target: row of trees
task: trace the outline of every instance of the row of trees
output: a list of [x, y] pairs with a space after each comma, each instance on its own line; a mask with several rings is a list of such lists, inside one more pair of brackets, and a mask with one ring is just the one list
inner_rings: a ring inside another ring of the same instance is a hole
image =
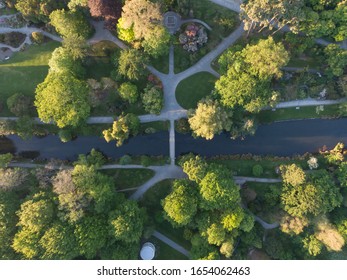
[[93, 150], [89, 156], [80, 156], [73, 169], [62, 169], [57, 171], [50, 167], [35, 170], [31, 172], [21, 169], [2, 168], [0, 174], [1, 179], [0, 192], [0, 237], [1, 241], [0, 254], [0, 259], [70, 259], [81, 258], [92, 259], [96, 258], [113, 259], [137, 259], [139, 244], [146, 218], [144, 210], [138, 206], [136, 202], [125, 199], [124, 195], [116, 192], [115, 182], [112, 178], [96, 170], [104, 161], [102, 155]]

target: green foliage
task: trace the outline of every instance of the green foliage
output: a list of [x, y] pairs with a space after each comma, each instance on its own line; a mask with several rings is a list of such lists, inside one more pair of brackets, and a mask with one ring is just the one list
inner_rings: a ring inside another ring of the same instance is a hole
[[68, 126], [76, 127], [88, 117], [90, 112], [90, 107], [88, 103], [87, 95], [88, 89], [86, 83], [77, 79], [72, 76], [65, 73], [49, 73], [44, 82], [38, 85], [36, 92], [36, 98], [35, 103], [40, 119], [47, 123], [53, 120], [60, 129]]
[[199, 102], [196, 110], [189, 112], [189, 117], [188, 121], [193, 132], [193, 136], [206, 138], [208, 140], [212, 140], [215, 134], [220, 134], [224, 130], [229, 131], [231, 130], [232, 122], [231, 118], [233, 113], [221, 106], [219, 102], [208, 98], [209, 99], [204, 99]]
[[316, 256], [320, 254], [323, 248], [323, 246], [322, 242], [317, 239], [314, 235], [309, 235], [304, 238], [302, 242], [303, 242], [303, 248], [307, 250], [308, 254], [315, 257]]
[[85, 57], [87, 54], [87, 50], [88, 46], [86, 41], [83, 37], [78, 35], [79, 34], [72, 34], [68, 36], [70, 37], [65, 37], [63, 41], [63, 47], [67, 49], [71, 55], [74, 60], [86, 58]]
[[40, 32], [32, 32], [31, 35], [31, 37], [34, 43], [39, 44], [39, 45], [43, 43], [44, 41], [44, 35]]
[[119, 164], [124, 165], [131, 164], [132, 160], [131, 156], [127, 155], [125, 155], [121, 157], [119, 161]]
[[235, 184], [229, 171], [225, 167], [219, 166], [210, 167], [207, 173], [200, 183], [200, 194], [203, 199], [201, 202], [201, 206], [203, 209], [210, 210], [214, 208], [223, 209], [228, 209], [231, 205], [235, 205], [240, 202], [240, 198], [239, 189]]
[[76, 237], [79, 247], [80, 254], [84, 256], [88, 259], [93, 259], [97, 254], [100, 249], [106, 244], [107, 234], [107, 225], [106, 218], [102, 216], [89, 216], [84, 218], [75, 226], [74, 233]]
[[147, 35], [142, 43], [145, 52], [149, 55], [155, 58], [157, 58], [164, 55], [169, 53], [169, 45], [171, 37], [167, 30], [164, 26], [158, 25], [159, 26], [155, 26], [153, 30], [151, 30], [151, 33]]
[[145, 217], [145, 213], [143, 209], [139, 208], [135, 201], [127, 201], [122, 204], [122, 207], [113, 211], [109, 215], [109, 223], [111, 227], [111, 232], [117, 240], [123, 241], [127, 243], [131, 243], [139, 241], [142, 234]]
[[67, 129], [63, 129], [59, 130], [59, 131], [58, 135], [61, 141], [65, 143], [71, 141], [73, 137], [71, 130]]
[[219, 62], [224, 73], [219, 80], [215, 83], [216, 92], [221, 98], [222, 104], [229, 107], [233, 108], [237, 106], [241, 106], [251, 113], [259, 112], [261, 108], [275, 103], [279, 94], [271, 90], [270, 85], [271, 78], [277, 78], [281, 77], [282, 73], [280, 69], [289, 61], [289, 56], [281, 43], [275, 43], [272, 37], [266, 40], [261, 40], [255, 45], [248, 45], [242, 50], [236, 47], [231, 49], [220, 57]]
[[302, 168], [296, 165], [296, 164], [293, 164], [289, 165], [281, 165], [280, 168], [282, 178], [284, 183], [287, 184], [291, 185], [294, 187], [301, 185], [304, 183], [305, 183], [306, 177], [305, 173]]
[[240, 207], [235, 207], [232, 211], [231, 209], [224, 212], [222, 218], [221, 222], [224, 228], [225, 229], [230, 232], [231, 232], [235, 229], [239, 228], [241, 223], [244, 218], [245, 215], [243, 209]]
[[252, 171], [252, 172], [255, 177], [258, 177], [262, 175], [264, 170], [263, 171], [263, 167], [259, 164], [257, 164], [253, 166]]
[[40, 232], [46, 230], [50, 225], [54, 218], [54, 211], [55, 213], [54, 205], [51, 199], [44, 192], [40, 192], [35, 194], [32, 198], [21, 204], [20, 209], [18, 213], [19, 220], [18, 224], [19, 226], [28, 230], [32, 232]]
[[119, 117], [117, 121], [116, 119], [113, 124], [112, 128], [103, 131], [103, 134], [106, 141], [109, 142], [113, 140], [117, 140], [116, 144], [118, 147], [122, 145], [126, 139], [128, 139], [131, 135], [135, 135], [139, 132], [140, 123], [139, 119], [136, 115], [132, 114], [127, 114], [127, 115]]
[[76, 258], [79, 254], [78, 244], [74, 232], [73, 227], [67, 224], [63, 224], [58, 222], [51, 226], [44, 234], [40, 240], [39, 243], [44, 251], [40, 258], [45, 260], [49, 259], [50, 260], [70, 260]]
[[0, 168], [6, 168], [11, 161], [12, 161], [13, 157], [13, 155], [9, 153], [5, 153], [7, 154], [0, 154]]
[[64, 1], [46, 0], [17, 0], [15, 6], [18, 11], [23, 15], [25, 19], [29, 20], [36, 23], [41, 22], [41, 21], [47, 23], [48, 21], [48, 17], [52, 11], [53, 11], [60, 8], [64, 8], [66, 6], [65, 5]]
[[326, 171], [321, 171], [311, 175], [311, 176], [307, 183], [295, 186], [285, 185], [281, 197], [281, 201], [285, 211], [287, 211], [291, 216], [302, 218], [310, 214], [317, 216], [317, 215], [326, 213], [341, 205], [342, 201], [342, 196], [334, 182], [330, 176]]
[[77, 77], [81, 77], [82, 78], [84, 76], [85, 72], [84, 68], [82, 66], [81, 61], [77, 60], [76, 61], [70, 51], [66, 48], [62, 47], [59, 47], [54, 50], [48, 64], [50, 68], [49, 71], [52, 72], [58, 73], [62, 73], [66, 72], [68, 74], [73, 75]]
[[95, 168], [99, 168], [106, 163], [106, 160], [104, 155], [100, 152], [93, 148], [90, 153], [86, 155], [82, 154], [78, 156], [78, 161], [73, 164], [78, 165], [94, 166]]
[[183, 170], [188, 176], [189, 180], [199, 183], [205, 176], [206, 175], [208, 166], [205, 160], [204, 160], [199, 156], [188, 155], [181, 160], [180, 165], [182, 166]]
[[27, 96], [22, 94], [17, 93], [10, 96], [7, 100], [7, 105], [10, 111], [15, 115], [19, 117], [22, 116], [29, 115], [31, 111], [32, 107], [32, 102], [31, 98]]
[[131, 104], [135, 103], [137, 100], [139, 96], [137, 89], [137, 86], [131, 83], [127, 82], [121, 84], [118, 90], [121, 97], [123, 99], [127, 101]]
[[166, 216], [170, 222], [172, 222], [173, 226], [183, 226], [189, 224], [195, 215], [197, 211], [197, 204], [198, 204], [196, 192], [196, 187], [186, 180], [181, 180], [179, 181], [174, 181], [173, 186], [172, 192], [162, 201], [162, 205]]
[[328, 65], [327, 74], [331, 76], [335, 76], [339, 77], [342, 76], [347, 65], [347, 50], [342, 49], [337, 45], [333, 44], [329, 44], [325, 49], [324, 51]]
[[16, 224], [18, 220], [17, 215], [16, 217], [16, 212], [19, 206], [19, 200], [13, 192], [0, 191], [0, 245], [1, 243], [0, 250], [0, 259], [4, 260], [5, 259], [15, 259], [14, 253], [11, 247], [11, 245], [16, 229]]
[[77, 35], [85, 39], [89, 37], [92, 33], [92, 29], [89, 23], [84, 14], [80, 11], [76, 11], [54, 10], [50, 15], [50, 23], [54, 26], [58, 33], [59, 33], [64, 37], [70, 37], [72, 33], [73, 35]]
[[118, 72], [123, 76], [131, 80], [138, 80], [142, 77], [147, 73], [146, 68], [147, 58], [137, 50], [135, 49], [129, 49], [125, 50], [122, 50], [119, 57], [118, 62]]
[[142, 99], [143, 106], [146, 111], [151, 114], [155, 114], [159, 115], [164, 105], [164, 101], [163, 94], [162, 90], [155, 86], [149, 87], [151, 86], [147, 86], [144, 90], [144, 92], [141, 97]]

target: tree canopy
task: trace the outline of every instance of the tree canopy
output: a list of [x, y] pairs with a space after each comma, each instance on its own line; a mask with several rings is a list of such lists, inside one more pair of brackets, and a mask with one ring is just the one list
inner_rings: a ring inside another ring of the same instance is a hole
[[88, 102], [88, 88], [86, 82], [79, 80], [73, 76], [66, 73], [49, 73], [44, 82], [38, 85], [36, 92], [35, 105], [37, 109], [39, 117], [41, 120], [47, 123], [52, 121], [56, 123], [58, 127], [63, 128], [67, 126], [71, 126], [76, 127], [88, 117], [90, 112], [90, 106]]

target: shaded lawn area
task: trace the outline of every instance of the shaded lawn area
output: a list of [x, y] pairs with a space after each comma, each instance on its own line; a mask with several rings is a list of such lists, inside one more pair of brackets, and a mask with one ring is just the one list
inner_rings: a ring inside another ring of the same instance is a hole
[[335, 104], [333, 105], [327, 105], [321, 107], [325, 110], [318, 112], [317, 106], [311, 106], [300, 107], [300, 109], [296, 109], [295, 107], [291, 108], [276, 109], [276, 111], [268, 110], [264, 110], [259, 113], [257, 117], [260, 123], [269, 123], [277, 121], [291, 120], [296, 119], [322, 118], [334, 118], [346, 115], [340, 115], [339, 110], [339, 104]]
[[166, 54], [157, 58], [151, 58], [149, 64], [159, 71], [165, 74], [168, 74], [169, 72], [169, 54]]
[[140, 186], [154, 176], [154, 171], [147, 169], [113, 169], [111, 170], [101, 170], [101, 172], [110, 176], [113, 177], [116, 187], [117, 190], [121, 190], [138, 187]]
[[156, 249], [156, 255], [155, 259], [160, 260], [187, 260], [188, 258], [179, 252], [175, 250], [165, 243], [153, 236], [149, 239], [149, 242], [153, 243], [155, 245]]
[[88, 55], [85, 61], [84, 65], [86, 69], [86, 78], [93, 78], [97, 80], [101, 79], [103, 77], [110, 77], [111, 71], [115, 69], [115, 67], [112, 61], [112, 55], [120, 51], [118, 46], [112, 42], [108, 41], [101, 41], [91, 46], [90, 50], [88, 51]]
[[178, 84], [176, 91], [176, 97], [177, 101], [183, 108], [187, 109], [196, 108], [198, 101], [205, 97], [209, 95], [214, 88], [214, 85], [217, 79], [216, 77], [211, 74], [207, 72], [201, 72], [189, 77]]
[[[44, 80], [48, 72], [48, 62], [54, 49], [60, 46], [60, 43], [53, 41], [40, 45], [32, 45], [25, 51], [16, 53], [7, 61], [0, 62], [0, 83], [1, 87], [0, 92], [0, 101], [6, 103], [7, 98], [15, 93], [21, 93], [33, 97], [35, 92], [36, 86]], [[1, 113], [2, 116], [8, 116], [13, 115], [4, 106], [4, 109]]]
[[172, 225], [163, 218], [163, 210], [161, 204], [161, 200], [163, 199], [170, 193], [173, 180], [163, 180], [155, 185], [146, 192], [140, 202], [140, 205], [147, 208], [148, 217], [152, 217], [155, 227], [155, 229], [175, 242], [188, 250], [191, 248], [190, 242], [183, 238], [183, 228], [173, 228]]

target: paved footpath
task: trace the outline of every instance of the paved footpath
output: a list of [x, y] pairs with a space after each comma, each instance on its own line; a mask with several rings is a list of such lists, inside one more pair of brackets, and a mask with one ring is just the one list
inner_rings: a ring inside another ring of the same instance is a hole
[[168, 245], [177, 251], [188, 257], [190, 255], [188, 251], [184, 248], [167, 237], [157, 231], [154, 231], [154, 233], [152, 235]]

